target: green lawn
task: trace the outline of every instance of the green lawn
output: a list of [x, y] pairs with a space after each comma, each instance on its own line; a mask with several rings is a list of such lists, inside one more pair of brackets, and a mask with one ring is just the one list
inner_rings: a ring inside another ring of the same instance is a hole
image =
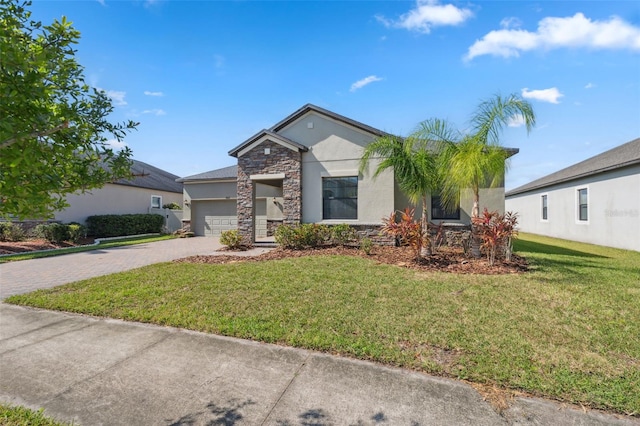
[[58, 422], [44, 415], [42, 410], [34, 411], [24, 407], [18, 406], [8, 405], [0, 403], [0, 426], [61, 426], [70, 425], [67, 423]]
[[531, 260], [532, 272], [520, 275], [489, 276], [423, 273], [353, 257], [322, 256], [253, 263], [238, 263], [219, 265], [166, 263], [10, 298], [6, 302], [117, 318], [161, 324], [330, 352], [528, 392], [537, 395], [633, 415], [640, 415], [640, 253], [523, 234], [516, 245], [517, 252]]
[[0, 263], [33, 259], [81, 252], [122, 246], [147, 243], [169, 239], [176, 238], [174, 235], [145, 235], [147, 236], [131, 237], [106, 240], [97, 245], [87, 246], [81, 246], [34, 252], [20, 253], [11, 255], [7, 255], [0, 257]]

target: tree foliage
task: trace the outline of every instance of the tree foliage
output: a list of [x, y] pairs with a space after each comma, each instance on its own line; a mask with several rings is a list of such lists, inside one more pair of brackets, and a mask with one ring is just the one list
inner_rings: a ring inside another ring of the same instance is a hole
[[111, 101], [104, 92], [89, 87], [84, 81], [83, 68], [76, 60], [74, 47], [81, 35], [64, 16], [48, 26], [30, 19], [29, 2], [21, 3], [9, 0], [0, 0], [0, 216], [14, 216], [20, 218], [44, 218], [52, 216], [53, 212], [66, 207], [65, 196], [70, 193], [82, 192], [99, 187], [112, 180], [130, 176], [131, 152], [127, 147], [117, 152], [110, 148], [108, 142], [111, 138], [121, 142], [128, 132], [136, 128], [137, 124], [131, 121], [113, 124], [106, 119], [113, 110]]

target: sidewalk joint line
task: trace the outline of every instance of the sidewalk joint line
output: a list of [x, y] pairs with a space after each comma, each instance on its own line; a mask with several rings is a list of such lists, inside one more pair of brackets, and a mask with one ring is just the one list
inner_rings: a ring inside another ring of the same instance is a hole
[[280, 402], [283, 397], [299, 374], [303, 367], [305, 367], [308, 361], [312, 354], [309, 352], [300, 365], [296, 370], [285, 388], [281, 393], [267, 414], [264, 419], [260, 424], [260, 426], [263, 426], [270, 417], [275, 408]]

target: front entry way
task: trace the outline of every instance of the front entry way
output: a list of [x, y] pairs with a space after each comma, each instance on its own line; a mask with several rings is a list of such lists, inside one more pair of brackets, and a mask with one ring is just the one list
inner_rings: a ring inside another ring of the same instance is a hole
[[254, 242], [261, 243], [271, 243], [275, 242], [274, 231], [282, 223], [284, 218], [283, 211], [283, 178], [266, 178], [252, 179], [254, 181], [253, 214], [253, 228]]

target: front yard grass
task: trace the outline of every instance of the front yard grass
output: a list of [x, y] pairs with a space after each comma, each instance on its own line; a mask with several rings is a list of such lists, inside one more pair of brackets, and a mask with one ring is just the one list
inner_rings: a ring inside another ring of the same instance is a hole
[[224, 265], [165, 263], [9, 298], [10, 303], [160, 324], [329, 352], [428, 372], [636, 416], [640, 415], [640, 253], [523, 234], [516, 244], [516, 251], [530, 260], [532, 270], [528, 273], [493, 276], [418, 272], [395, 266], [378, 264], [363, 258], [343, 256], [315, 256], [264, 262], [240, 262]]
[[21, 406], [17, 406], [0, 403], [0, 426], [62, 426], [69, 425], [69, 423], [62, 423], [44, 415], [42, 410], [35, 411]]

